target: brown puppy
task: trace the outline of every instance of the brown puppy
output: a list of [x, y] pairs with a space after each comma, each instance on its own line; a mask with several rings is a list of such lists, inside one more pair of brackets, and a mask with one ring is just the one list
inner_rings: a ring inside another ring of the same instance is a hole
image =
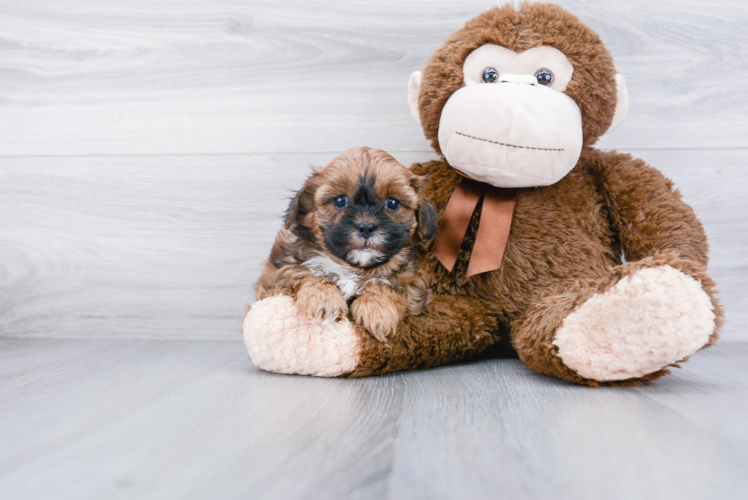
[[256, 300], [279, 294], [293, 296], [300, 313], [315, 321], [329, 322], [346, 317], [349, 310], [354, 321], [364, 327], [381, 342], [394, 332], [406, 313], [417, 315], [423, 311], [429, 296], [428, 284], [417, 264], [421, 246], [433, 238], [437, 230], [435, 209], [420, 193], [426, 179], [415, 175], [384, 151], [362, 147], [346, 151], [323, 168], [316, 168], [293, 198], [286, 213], [285, 226], [278, 234], [263, 273], [256, 286]]

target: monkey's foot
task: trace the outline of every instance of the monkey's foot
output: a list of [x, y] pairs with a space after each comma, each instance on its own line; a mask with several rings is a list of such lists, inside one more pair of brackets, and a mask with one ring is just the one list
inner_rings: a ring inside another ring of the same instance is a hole
[[244, 339], [250, 358], [257, 367], [271, 372], [329, 377], [339, 376], [352, 372], [358, 364], [360, 358], [361, 344], [352, 324], [346, 319], [327, 324], [314, 323], [299, 314], [291, 297], [283, 296], [276, 296], [263, 299], [252, 306], [244, 321]]
[[623, 278], [605, 292], [594, 295], [566, 317], [557, 332], [553, 344], [558, 347], [558, 354], [565, 365], [583, 377], [599, 381], [625, 380], [644, 376], [684, 359], [705, 345], [715, 329], [715, 313], [711, 300], [698, 281], [690, 276], [667, 265], [641, 269]]

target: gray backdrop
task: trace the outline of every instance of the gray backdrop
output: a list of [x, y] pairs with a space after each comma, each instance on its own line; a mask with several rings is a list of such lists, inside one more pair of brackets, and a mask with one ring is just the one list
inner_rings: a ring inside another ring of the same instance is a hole
[[[102, 1], [2, 0], [0, 4], [0, 337], [239, 339], [243, 309], [278, 226], [290, 189], [297, 188], [311, 165], [322, 164], [349, 147], [366, 145], [387, 150], [405, 164], [434, 156], [407, 108], [407, 78], [452, 31], [496, 2], [455, 0], [342, 2], [321, 1], [135, 0]], [[619, 71], [626, 76], [631, 97], [631, 112], [621, 126], [598, 143], [645, 158], [674, 180], [705, 223], [712, 249], [710, 271], [719, 283], [728, 318], [724, 339], [748, 341], [748, 296], [744, 285], [748, 262], [748, 183], [743, 179], [748, 141], [748, 5], [742, 0], [695, 0], [559, 1], [598, 31], [613, 53]]]

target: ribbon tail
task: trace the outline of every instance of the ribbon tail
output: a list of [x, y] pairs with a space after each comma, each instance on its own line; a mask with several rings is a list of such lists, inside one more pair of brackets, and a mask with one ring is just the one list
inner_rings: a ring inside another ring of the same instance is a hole
[[456, 262], [460, 248], [475, 209], [487, 186], [467, 179], [463, 179], [453, 192], [442, 215], [433, 248], [433, 252], [435, 256], [449, 272], [452, 272]]
[[488, 187], [485, 194], [478, 229], [466, 275], [468, 277], [501, 268], [505, 250], [509, 237], [517, 193], [516, 189]]

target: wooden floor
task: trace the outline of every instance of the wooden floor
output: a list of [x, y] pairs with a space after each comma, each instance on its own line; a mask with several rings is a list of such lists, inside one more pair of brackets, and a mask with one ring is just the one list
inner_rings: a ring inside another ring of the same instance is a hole
[[595, 389], [570, 385], [532, 373], [515, 360], [485, 360], [424, 371], [355, 380], [296, 377], [259, 372], [250, 362], [240, 342], [211, 341], [0, 339], [0, 490], [2, 498], [107, 499], [117, 498], [274, 499], [354, 498], [397, 499], [481, 498], [626, 499], [748, 498], [748, 386], [747, 343], [727, 343], [700, 353], [669, 377], [641, 388]]

